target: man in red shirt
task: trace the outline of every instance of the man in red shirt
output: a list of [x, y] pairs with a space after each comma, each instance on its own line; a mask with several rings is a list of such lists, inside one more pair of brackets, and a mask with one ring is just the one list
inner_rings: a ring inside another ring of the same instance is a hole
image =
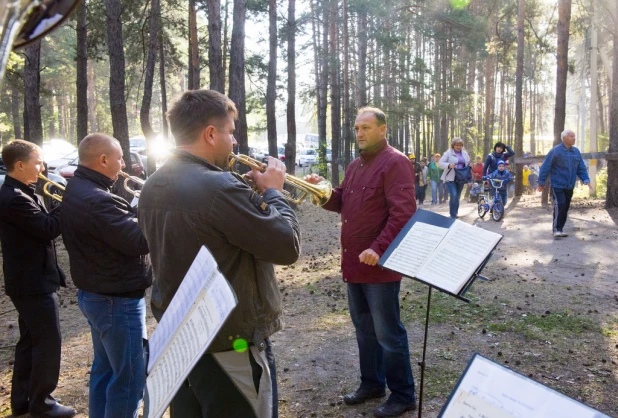
[[[416, 210], [413, 167], [405, 155], [388, 145], [386, 137], [386, 116], [379, 108], [366, 107], [359, 109], [355, 123], [356, 139], [361, 155], [348, 165], [342, 185], [333, 190], [332, 196], [323, 207], [341, 214], [342, 224], [341, 240], [343, 281], [347, 283], [350, 314], [356, 330], [361, 376], [360, 387], [354, 392], [344, 396], [344, 402], [349, 405], [360, 404], [369, 399], [384, 397], [386, 384], [391, 392], [389, 399], [373, 411], [376, 417], [396, 417], [417, 407], [409, 355], [407, 332], [400, 319], [399, 294], [402, 275], [385, 270], [377, 265], [378, 260]], [[311, 183], [318, 183], [322, 178], [314, 174], [304, 178]]]

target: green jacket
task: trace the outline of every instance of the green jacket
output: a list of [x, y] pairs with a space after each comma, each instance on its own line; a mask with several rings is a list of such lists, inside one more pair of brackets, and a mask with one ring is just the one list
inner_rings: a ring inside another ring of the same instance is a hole
[[429, 168], [429, 172], [428, 177], [431, 181], [440, 181], [441, 175], [443, 170], [440, 169], [435, 161], [431, 161], [428, 167]]

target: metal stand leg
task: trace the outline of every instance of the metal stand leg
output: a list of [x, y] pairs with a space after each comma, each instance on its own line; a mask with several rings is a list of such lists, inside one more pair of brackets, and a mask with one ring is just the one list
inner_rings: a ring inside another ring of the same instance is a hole
[[422, 418], [423, 395], [424, 383], [424, 376], [426, 361], [425, 363], [427, 343], [428, 329], [430, 310], [432, 288], [430, 285], [428, 293], [427, 304], [425, 327], [422, 359], [420, 363], [421, 369], [420, 389], [419, 396], [419, 400], [418, 417]]

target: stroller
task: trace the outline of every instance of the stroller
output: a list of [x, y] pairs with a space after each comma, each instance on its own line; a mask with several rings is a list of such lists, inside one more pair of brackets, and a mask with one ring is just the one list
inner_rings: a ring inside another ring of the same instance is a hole
[[478, 197], [482, 194], [482, 188], [480, 184], [476, 182], [471, 186], [468, 202], [473, 203], [478, 201]]

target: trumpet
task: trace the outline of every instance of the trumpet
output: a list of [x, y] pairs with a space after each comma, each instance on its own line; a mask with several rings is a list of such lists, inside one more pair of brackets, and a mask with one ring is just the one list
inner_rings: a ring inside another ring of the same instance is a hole
[[56, 194], [49, 190], [50, 187], [53, 186], [60, 191], [62, 192], [66, 191], [64, 186], [49, 179], [44, 175], [39, 173], [37, 177], [46, 182], [43, 187], [43, 193], [53, 199], [59, 202], [62, 202], [62, 195]]
[[[332, 192], [332, 187], [329, 181], [324, 180], [315, 185], [292, 175], [285, 174], [285, 178], [284, 183], [293, 187], [302, 193], [297, 199], [287, 190], [282, 191], [287, 200], [295, 204], [299, 204], [308, 197], [312, 204], [321, 207], [330, 199]], [[266, 170], [266, 165], [246, 155], [230, 153], [229, 165], [230, 171], [234, 171], [234, 164], [238, 162], [263, 172]], [[255, 190], [256, 186], [252, 180], [243, 174], [243, 179]]]
[[128, 184], [132, 182], [135, 183], [141, 187], [145, 184], [145, 181], [138, 177], [129, 175], [129, 174], [121, 170], [118, 174], [125, 178], [123, 186], [124, 186], [125, 190], [134, 196], [139, 199], [141, 192], [140, 190], [132, 189]]

